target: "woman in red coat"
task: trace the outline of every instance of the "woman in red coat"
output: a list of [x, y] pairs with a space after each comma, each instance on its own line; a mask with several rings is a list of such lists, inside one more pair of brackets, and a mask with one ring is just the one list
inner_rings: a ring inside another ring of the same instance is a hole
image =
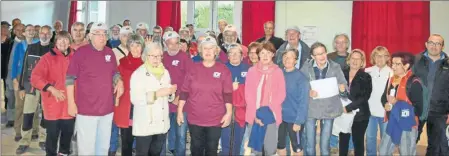
[[126, 56], [120, 60], [120, 64], [118, 68], [124, 83], [124, 93], [120, 100], [117, 107], [117, 103], [114, 111], [114, 122], [120, 129], [122, 144], [121, 143], [122, 148], [122, 152], [121, 152], [123, 156], [132, 156], [132, 147], [134, 138], [132, 135], [132, 106], [130, 100], [130, 79], [132, 74], [137, 68], [143, 64], [141, 57], [141, 55], [145, 47], [145, 43], [142, 37], [136, 34], [132, 34], [129, 38], [127, 43], [127, 47], [130, 52], [130, 55]]

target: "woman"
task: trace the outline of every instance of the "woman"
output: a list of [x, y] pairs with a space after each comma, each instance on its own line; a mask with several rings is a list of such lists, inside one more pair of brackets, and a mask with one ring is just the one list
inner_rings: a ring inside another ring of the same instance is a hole
[[[141, 58], [144, 63], [140, 66], [132, 73], [130, 83], [130, 96], [133, 107], [132, 135], [136, 137], [136, 155], [149, 155], [153, 156], [160, 155], [166, 139], [166, 134], [170, 126], [168, 105], [169, 95], [174, 94], [176, 90], [176, 85], [171, 85], [170, 75], [164, 67], [162, 63], [162, 47], [157, 43], [149, 43], [141, 56]], [[127, 145], [128, 149], [131, 145], [131, 144]]]
[[[230, 124], [232, 113], [232, 80], [231, 73], [225, 64], [219, 63], [216, 59], [220, 50], [215, 39], [209, 36], [208, 35], [200, 44], [198, 49], [203, 60], [202, 61], [191, 66], [186, 76], [181, 90], [178, 108], [177, 122], [180, 126], [184, 122], [188, 122], [189, 130], [191, 138], [191, 154], [196, 156], [205, 155], [210, 156], [217, 155], [218, 146], [221, 135], [221, 129], [228, 126]], [[187, 117], [187, 121], [184, 121], [184, 116], [183, 114], [184, 106], [186, 106]]]
[[256, 65], [259, 60], [258, 54], [257, 51], [258, 48], [261, 44], [257, 42], [252, 42], [248, 47], [249, 52], [248, 53], [249, 59], [248, 63], [251, 65]]
[[121, 153], [125, 156], [131, 156], [133, 143], [134, 138], [132, 134], [132, 107], [130, 99], [130, 81], [132, 73], [139, 67], [143, 64], [141, 57], [142, 52], [145, 48], [145, 44], [143, 39], [140, 35], [132, 34], [127, 41], [127, 49], [131, 55], [128, 55], [120, 59], [120, 64], [118, 68], [124, 83], [124, 94], [120, 98], [118, 106], [115, 107], [114, 112], [114, 122], [120, 129], [122, 144], [121, 143], [122, 148]]
[[313, 81], [331, 78], [336, 78], [337, 82], [337, 86], [333, 86], [333, 88], [339, 88], [339, 93], [341, 94], [325, 98], [315, 98], [320, 95], [312, 88], [309, 95], [310, 96], [309, 101], [308, 116], [305, 127], [306, 137], [306, 146], [305, 155], [316, 155], [316, 138], [316, 124], [319, 119], [321, 124], [320, 129], [320, 149], [321, 155], [330, 155], [329, 141], [331, 135], [334, 117], [335, 118], [341, 115], [343, 111], [340, 97], [346, 95], [347, 82], [339, 64], [328, 60], [327, 55], [327, 50], [324, 44], [317, 42], [312, 45], [310, 53], [311, 53], [313, 59], [305, 62], [300, 71], [308, 77], [309, 81]]
[[189, 50], [188, 52], [189, 48], [189, 42], [184, 39], [180, 39], [180, 50], [188, 54], [189, 55], [190, 55]]
[[221, 153], [224, 155], [240, 155], [240, 151], [243, 140], [243, 136], [245, 131], [245, 118], [246, 104], [244, 96], [244, 92], [246, 77], [249, 67], [249, 65], [243, 62], [243, 52], [239, 44], [230, 44], [228, 51], [228, 57], [230, 61], [226, 65], [232, 74], [233, 88], [233, 100], [232, 104], [234, 105], [234, 116], [233, 114], [234, 123], [227, 127], [222, 129], [221, 146], [222, 148]]
[[384, 121], [385, 111], [381, 99], [383, 93], [388, 79], [393, 72], [391, 68], [389, 67], [390, 63], [390, 54], [386, 47], [381, 46], [377, 46], [371, 53], [370, 61], [374, 66], [365, 69], [365, 71], [371, 75], [372, 81], [372, 92], [369, 100], [368, 101], [371, 115], [369, 121], [366, 133], [366, 155], [371, 156], [377, 155], [377, 144], [378, 132], [380, 132], [380, 137], [381, 139], [386, 129], [386, 125]]
[[[46, 155], [52, 156], [61, 155], [70, 155], [71, 139], [74, 131], [75, 119], [68, 114], [68, 102], [66, 98], [66, 74], [69, 63], [75, 51], [69, 48], [71, 41], [71, 35], [66, 31], [62, 31], [55, 36], [55, 47], [43, 56], [41, 58], [32, 72], [31, 77], [31, 85], [35, 88], [41, 90], [42, 103], [47, 135], [45, 148], [46, 152]], [[59, 139], [59, 151], [57, 154], [58, 144]]]
[[[245, 96], [247, 104], [246, 119], [245, 119], [248, 124], [247, 128], [249, 136], [250, 136], [248, 146], [252, 148], [254, 153], [258, 153], [264, 150], [266, 155], [272, 155], [276, 153], [278, 136], [278, 128], [282, 121], [282, 109], [281, 105], [285, 98], [286, 94], [286, 90], [283, 72], [273, 61], [274, 54], [276, 51], [273, 44], [269, 43], [264, 43], [258, 48], [260, 61], [249, 69], [245, 89]], [[256, 129], [253, 127], [266, 127], [266, 133], [261, 135], [250, 134]], [[270, 119], [275, 118], [274, 122], [263, 122], [261, 117]], [[258, 143], [256, 140], [265, 138], [263, 142]], [[264, 149], [261, 148], [263, 144]]]
[[287, 155], [286, 146], [286, 137], [288, 136], [292, 146], [293, 155], [298, 155], [303, 150], [302, 147], [303, 147], [300, 139], [302, 135], [302, 128], [307, 119], [307, 114], [309, 98], [309, 84], [306, 76], [297, 69], [295, 67], [299, 54], [298, 50], [294, 49], [289, 49], [282, 55], [284, 68], [283, 70], [285, 78], [286, 88], [286, 97], [282, 105], [282, 122], [279, 127], [277, 148], [278, 150], [278, 155]]
[[[419, 125], [418, 117], [423, 110], [423, 90], [420, 79], [412, 73], [411, 69], [414, 63], [414, 56], [409, 52], [399, 52], [392, 54], [392, 67], [394, 75], [389, 79], [381, 99], [386, 112], [386, 117], [387, 125], [386, 132], [382, 137], [379, 149], [379, 155], [392, 155], [396, 145], [399, 146], [399, 151], [403, 156], [416, 155], [416, 141], [418, 134], [418, 123]], [[401, 126], [397, 127], [398, 123], [398, 119], [390, 118], [393, 116], [400, 116]], [[408, 131], [405, 130], [398, 134], [393, 132], [401, 128], [408, 129]]]
[[368, 103], [372, 90], [371, 76], [367, 73], [363, 71], [366, 64], [365, 55], [363, 51], [359, 49], [355, 49], [348, 55], [347, 60], [347, 67], [343, 71], [347, 82], [349, 82], [348, 93], [348, 99], [352, 101], [349, 105], [344, 106], [343, 110], [346, 114], [353, 111], [357, 112], [354, 118], [351, 129], [351, 133], [344, 133], [340, 132], [339, 137], [339, 155], [343, 156], [348, 155], [349, 143], [352, 134], [352, 140], [354, 144], [354, 152], [355, 156], [364, 156], [364, 144], [365, 132], [369, 122], [370, 112]]

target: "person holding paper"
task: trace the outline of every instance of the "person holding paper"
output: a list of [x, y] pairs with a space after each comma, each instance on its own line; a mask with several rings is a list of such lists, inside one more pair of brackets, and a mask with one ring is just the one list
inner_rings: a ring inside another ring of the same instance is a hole
[[364, 143], [365, 133], [368, 125], [370, 114], [369, 106], [368, 101], [370, 97], [372, 90], [372, 81], [371, 76], [362, 69], [366, 66], [365, 53], [359, 49], [354, 49], [349, 55], [347, 59], [347, 67], [343, 71], [345, 78], [349, 83], [348, 92], [348, 99], [352, 101], [350, 104], [346, 105], [343, 109], [344, 113], [347, 113], [358, 110], [354, 118], [351, 129], [351, 133], [344, 133], [340, 132], [339, 137], [339, 155], [342, 156], [348, 155], [349, 142], [352, 134], [352, 140], [354, 144], [354, 152], [355, 156], [363, 156], [365, 150]]
[[308, 113], [308, 118], [305, 125], [306, 137], [306, 146], [305, 155], [316, 155], [315, 142], [316, 144], [316, 123], [319, 119], [321, 121], [320, 148], [321, 155], [330, 155], [330, 151], [329, 142], [332, 130], [333, 123], [333, 119], [339, 116], [343, 113], [342, 102], [341, 104], [340, 96], [345, 96], [346, 94], [347, 82], [339, 64], [327, 59], [327, 50], [325, 45], [319, 42], [312, 44], [310, 53], [311, 53], [313, 59], [305, 62], [300, 71], [308, 77], [309, 81], [322, 80], [330, 78], [336, 79], [337, 83], [327, 87], [338, 88], [338, 94], [325, 98], [316, 98], [321, 94], [311, 88], [309, 96], [310, 95]]
[[[272, 61], [276, 50], [273, 44], [268, 42], [269, 43], [262, 43], [260, 47], [258, 48], [260, 61], [249, 69], [245, 88], [245, 96], [247, 104], [246, 116], [247, 128], [246, 135], [251, 136], [261, 136], [251, 134], [253, 131], [255, 134], [253, 127], [266, 127], [266, 131], [265, 135], [262, 135], [263, 138], [256, 137], [254, 138], [250, 137], [248, 141], [255, 140], [262, 141], [266, 155], [273, 155], [276, 153], [278, 136], [278, 128], [282, 121], [282, 104], [286, 95], [286, 89], [284, 75], [281, 69]], [[263, 112], [259, 115], [266, 118], [268, 117], [274, 116], [276, 122], [271, 124], [264, 123], [261, 119], [256, 117], [256, 112]], [[263, 151], [257, 151], [249, 145], [253, 149], [253, 153], [259, 154]], [[268, 107], [271, 113], [266, 113], [269, 111], [261, 111]], [[260, 126], [255, 126], [254, 124], [258, 124]]]
[[288, 135], [293, 149], [293, 155], [298, 155], [303, 150], [302, 141], [303, 126], [307, 119], [307, 114], [309, 102], [309, 83], [306, 76], [297, 69], [295, 68], [296, 60], [298, 59], [299, 53], [296, 49], [289, 49], [282, 55], [285, 68], [283, 69], [285, 78], [286, 88], [286, 97], [282, 105], [282, 122], [279, 128], [277, 148], [278, 148], [278, 155], [287, 155], [286, 146], [286, 138]]

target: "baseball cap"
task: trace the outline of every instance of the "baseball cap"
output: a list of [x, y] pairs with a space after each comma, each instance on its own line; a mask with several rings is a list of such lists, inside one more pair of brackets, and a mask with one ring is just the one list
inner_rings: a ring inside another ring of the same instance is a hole
[[216, 39], [210, 36], [208, 36], [200, 43], [201, 45], [208, 44], [217, 45], [217, 43]]
[[179, 38], [180, 37], [179, 34], [174, 31], [167, 31], [169, 32], [165, 32], [163, 36], [163, 40], [166, 41], [172, 38]]
[[142, 22], [141, 22], [137, 24], [136, 29], [144, 29], [148, 30], [148, 25], [146, 23]]
[[7, 21], [3, 21], [2, 20], [1, 25], [6, 25], [11, 26]]
[[92, 24], [92, 28], [91, 26], [90, 32], [93, 32], [97, 30], [106, 30], [107, 32], [108, 28], [108, 27], [105, 23], [99, 22], [100, 23], [96, 23]]
[[125, 26], [120, 29], [120, 34], [126, 34], [133, 33], [133, 29], [129, 26]]
[[184, 31], [188, 31], [190, 30], [186, 27], [181, 27], [183, 28], [180, 28], [179, 32]]
[[228, 24], [225, 28], [223, 32], [230, 31], [237, 32], [237, 28], [233, 25], [232, 24]]
[[286, 31], [290, 30], [294, 30], [298, 32], [300, 32], [300, 30], [298, 26], [291, 26], [289, 27], [288, 27]]

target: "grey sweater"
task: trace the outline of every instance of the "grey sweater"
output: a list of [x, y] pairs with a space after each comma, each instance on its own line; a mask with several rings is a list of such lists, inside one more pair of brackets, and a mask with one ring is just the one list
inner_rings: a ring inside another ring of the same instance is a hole
[[[340, 95], [336, 95], [328, 98], [318, 99], [309, 98], [308, 118], [319, 119], [331, 119], [335, 118], [339, 116], [343, 113], [343, 107], [340, 99]], [[347, 82], [341, 69], [340, 65], [334, 61], [328, 60], [328, 67], [327, 72], [325, 77], [327, 78], [336, 77], [338, 84], [343, 84], [347, 87]], [[308, 77], [309, 81], [315, 80], [315, 73], [313, 68], [314, 60], [305, 61], [300, 71]]]

